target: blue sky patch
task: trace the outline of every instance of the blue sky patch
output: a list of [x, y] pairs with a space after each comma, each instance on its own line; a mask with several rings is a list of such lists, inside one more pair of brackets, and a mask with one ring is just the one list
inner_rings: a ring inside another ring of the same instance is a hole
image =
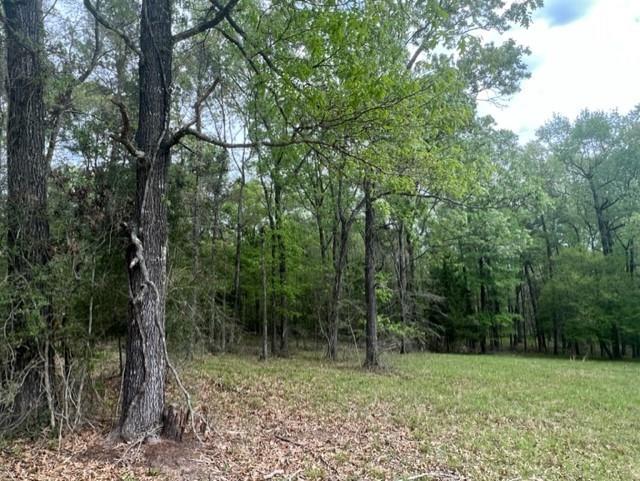
[[544, 6], [539, 12], [540, 16], [548, 20], [551, 26], [561, 26], [569, 24], [585, 16], [594, 3], [594, 0], [546, 0]]
[[538, 68], [543, 62], [545, 60], [538, 55], [532, 54], [524, 58], [524, 60], [526, 65], [527, 65], [529, 72], [532, 72]]

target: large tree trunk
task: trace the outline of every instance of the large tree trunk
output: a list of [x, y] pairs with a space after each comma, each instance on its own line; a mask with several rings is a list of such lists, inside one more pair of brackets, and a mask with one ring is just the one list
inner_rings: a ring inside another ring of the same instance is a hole
[[367, 179], [364, 184], [365, 206], [365, 287], [366, 313], [366, 352], [365, 367], [372, 369], [379, 367], [377, 329], [377, 313], [375, 283], [375, 219], [373, 203], [371, 195], [372, 187], [371, 182]]
[[167, 177], [170, 160], [169, 148], [162, 145], [168, 132], [171, 84], [172, 43], [171, 34], [171, 0], [144, 0], [142, 4], [141, 21], [139, 75], [140, 89], [138, 126], [136, 141], [138, 148], [145, 153], [145, 159], [137, 164], [137, 187], [135, 223], [131, 228], [132, 243], [127, 256], [129, 270], [130, 310], [119, 434], [126, 441], [158, 435], [161, 426], [164, 403], [165, 373], [164, 332], [165, 310], [165, 287], [167, 252]]
[[[8, 272], [15, 296], [28, 293], [30, 289], [42, 287], [33, 285], [34, 274], [46, 264], [48, 259], [49, 231], [47, 212], [47, 180], [49, 169], [44, 152], [45, 132], [45, 109], [43, 97], [45, 76], [43, 56], [43, 21], [41, 0], [30, 0], [16, 1], [4, 0], [7, 65], [8, 109], [7, 138], [7, 167], [8, 187], [7, 210], [8, 236]], [[25, 305], [17, 297], [14, 303], [13, 328], [21, 341], [16, 350], [15, 368], [19, 372], [30, 369], [17, 394], [14, 406], [18, 417], [39, 406], [43, 389], [43, 369], [30, 367], [39, 354], [34, 339], [24, 332], [24, 316], [19, 313]], [[46, 307], [41, 313], [46, 323], [48, 315]], [[44, 357], [49, 358], [49, 352], [44, 352]]]

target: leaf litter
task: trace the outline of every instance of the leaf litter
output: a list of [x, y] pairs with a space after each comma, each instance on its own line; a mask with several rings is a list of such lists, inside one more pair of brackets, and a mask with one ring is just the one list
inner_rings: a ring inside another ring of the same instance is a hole
[[[421, 452], [419, 443], [408, 430], [393, 420], [391, 406], [380, 402], [365, 405], [350, 403], [348, 409], [328, 412], [318, 408], [305, 395], [291, 396], [284, 393], [292, 388], [286, 381], [245, 382], [229, 386], [201, 373], [189, 379], [191, 388], [198, 396], [197, 412], [207, 420], [208, 427], [201, 443], [191, 434], [181, 444], [164, 440], [156, 445], [107, 444], [108, 427], [87, 429], [66, 435], [61, 441], [48, 439], [14, 441], [0, 450], [0, 479], [26, 481], [65, 481], [69, 480], [114, 481], [162, 480], [167, 481], [296, 481], [334, 480], [339, 481], [380, 480], [401, 481], [466, 481], [463, 476], [443, 466], [436, 466]], [[178, 398], [173, 385], [167, 398]]]

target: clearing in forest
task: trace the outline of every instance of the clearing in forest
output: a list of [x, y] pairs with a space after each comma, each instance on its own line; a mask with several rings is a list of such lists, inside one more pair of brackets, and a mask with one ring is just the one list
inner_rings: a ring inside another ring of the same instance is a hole
[[103, 446], [104, 432], [92, 430], [58, 439], [5, 443], [0, 449], [0, 479], [37, 480], [89, 479], [98, 480], [343, 480], [584, 480], [623, 481], [640, 480], [640, 458], [636, 452], [640, 441], [640, 374], [637, 364], [512, 357], [414, 354], [386, 356], [387, 370], [380, 373], [364, 372], [354, 360], [331, 364], [320, 359], [319, 354], [302, 353], [290, 359], [276, 359], [264, 364], [250, 357], [232, 356], [205, 357], [182, 367], [197, 405], [208, 417], [211, 426], [202, 445], [191, 439], [179, 445], [165, 442], [152, 446]]

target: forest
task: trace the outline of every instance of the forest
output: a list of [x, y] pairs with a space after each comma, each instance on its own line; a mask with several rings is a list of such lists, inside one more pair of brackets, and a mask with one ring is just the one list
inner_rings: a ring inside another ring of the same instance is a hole
[[[0, 283], [0, 464], [15, 466], [5, 479], [146, 479], [161, 472], [100, 477], [37, 477], [15, 471], [19, 439], [49, 439], [60, 448], [65, 439], [87, 431], [124, 449], [115, 459], [168, 440], [201, 442], [213, 434], [202, 394], [212, 388], [219, 409], [242, 406], [242, 389], [276, 389], [271, 407], [306, 401], [291, 386], [276, 388], [283, 379], [304, 381], [303, 371], [327, 384], [386, 390], [397, 370], [425, 377], [429, 365], [454, 378], [482, 368], [474, 383], [498, 369], [515, 377], [530, 369], [551, 379], [566, 372], [578, 390], [583, 374], [597, 391], [600, 367], [603, 383], [638, 381], [633, 360], [640, 358], [640, 302], [635, 243], [640, 234], [640, 106], [629, 111], [589, 109], [572, 118], [551, 112], [530, 140], [500, 127], [480, 106], [507, 102], [530, 76], [529, 48], [510, 38], [509, 31], [530, 27], [543, 0], [54, 0], [2, 0], [0, 81]], [[459, 458], [442, 457], [447, 469], [382, 468], [349, 476], [288, 434], [276, 435], [285, 448], [311, 453], [312, 468], [267, 468], [259, 474], [183, 475], [174, 479], [508, 479], [639, 479], [640, 464], [621, 472], [632, 438], [621, 441], [621, 465], [589, 472], [585, 448], [575, 466], [539, 477], [543, 460], [528, 472], [514, 460], [502, 471], [476, 471]], [[630, 416], [620, 430], [638, 431], [637, 417]], [[359, 381], [341, 379], [348, 368]], [[215, 425], [224, 424], [225, 414], [217, 411]], [[547, 393], [542, 378], [536, 396]]]

